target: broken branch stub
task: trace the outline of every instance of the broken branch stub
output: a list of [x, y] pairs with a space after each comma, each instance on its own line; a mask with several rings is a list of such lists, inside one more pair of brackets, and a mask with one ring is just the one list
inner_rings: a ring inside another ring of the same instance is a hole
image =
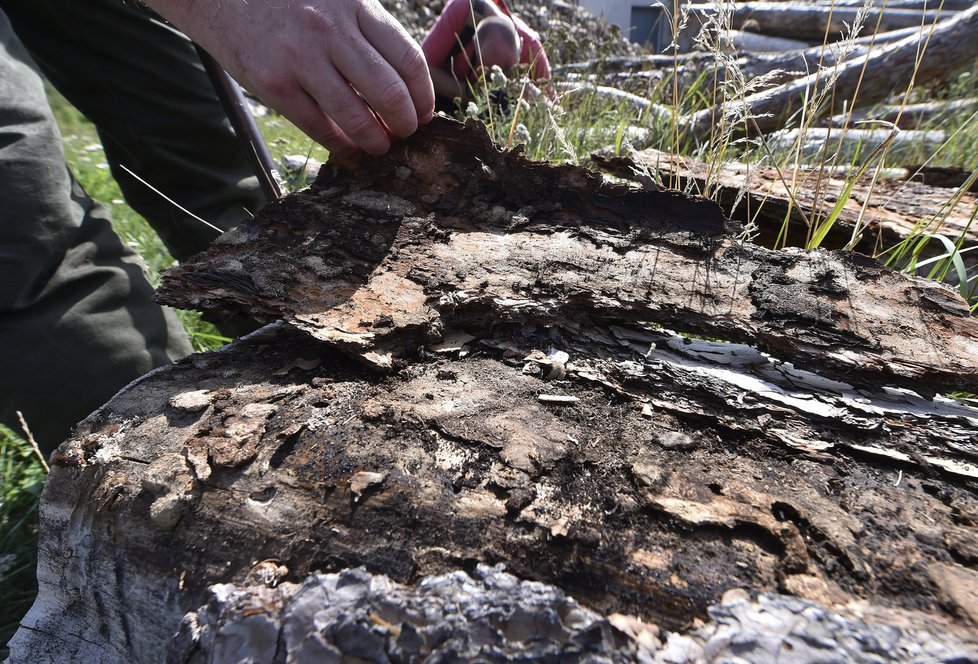
[[659, 324], [685, 332], [754, 345], [778, 357], [854, 385], [907, 387], [925, 393], [978, 389], [978, 325], [964, 302], [948, 287], [898, 274], [856, 254], [768, 250], [738, 241], [716, 205], [670, 192], [644, 191], [608, 182], [581, 168], [534, 163], [493, 146], [484, 130], [439, 119], [381, 159], [366, 159], [356, 170], [324, 169], [310, 190], [274, 203], [259, 217], [222, 236], [210, 251], [166, 273], [159, 295], [162, 303], [286, 320], [318, 338], [338, 344], [378, 368], [388, 369], [419, 346], [439, 338], [446, 327], [458, 327], [474, 334], [499, 324], [544, 324], [573, 327], [606, 322]]

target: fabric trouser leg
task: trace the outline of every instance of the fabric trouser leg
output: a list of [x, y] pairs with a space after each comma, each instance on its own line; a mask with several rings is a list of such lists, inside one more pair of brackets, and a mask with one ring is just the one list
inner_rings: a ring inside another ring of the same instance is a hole
[[0, 9], [0, 421], [18, 431], [15, 411], [22, 410], [41, 447], [49, 450], [63, 440], [71, 426], [101, 404], [133, 378], [192, 351], [177, 317], [152, 302], [152, 289], [145, 276], [143, 263], [114, 235], [106, 209], [86, 196], [66, 170], [60, 136], [50, 112], [40, 77], [4, 12]]
[[217, 233], [184, 213], [121, 169], [121, 163], [185, 208], [222, 229], [230, 228], [266, 203], [258, 183], [190, 41], [185, 36], [151, 18], [148, 14], [119, 0], [0, 0], [0, 7], [6, 10], [17, 34], [47, 78], [75, 106], [97, 126], [111, 169], [128, 203], [155, 228], [174, 257], [181, 260], [204, 249]]

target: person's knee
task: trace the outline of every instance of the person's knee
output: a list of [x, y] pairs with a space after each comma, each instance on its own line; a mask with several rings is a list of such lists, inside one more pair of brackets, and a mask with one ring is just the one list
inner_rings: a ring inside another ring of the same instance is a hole
[[498, 66], [504, 71], [508, 71], [519, 63], [520, 51], [519, 36], [511, 20], [500, 16], [493, 16], [483, 19], [478, 25], [475, 36], [476, 48], [476, 56], [482, 69], [488, 69], [494, 66]]

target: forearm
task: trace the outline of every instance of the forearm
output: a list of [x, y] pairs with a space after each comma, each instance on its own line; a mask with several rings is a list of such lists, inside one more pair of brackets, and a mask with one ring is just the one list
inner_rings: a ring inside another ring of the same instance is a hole
[[143, 4], [148, 7], [174, 25], [186, 33], [188, 28], [192, 29], [201, 12], [213, 8], [213, 3], [203, 2], [199, 0], [138, 0]]
[[[221, 11], [229, 15], [236, 9], [247, 9], [247, 3], [243, 0], [219, 0], [215, 2], [206, 0], [138, 0], [147, 6], [189, 37], [216, 58], [220, 59], [223, 66], [230, 71], [240, 67], [240, 59], [237, 55], [238, 50], [223, 48], [216, 40], [220, 37], [221, 31], [212, 28], [222, 20], [217, 14]], [[233, 4], [241, 4], [243, 7], [235, 8]], [[226, 61], [233, 55], [233, 62]], [[223, 20], [227, 21], [229, 17], [225, 16]]]

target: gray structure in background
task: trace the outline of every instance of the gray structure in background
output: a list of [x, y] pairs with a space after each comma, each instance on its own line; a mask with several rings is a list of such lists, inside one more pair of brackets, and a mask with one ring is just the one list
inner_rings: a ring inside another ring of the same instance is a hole
[[608, 22], [619, 26], [632, 42], [648, 44], [654, 52], [662, 51], [671, 41], [671, 22], [670, 18], [672, 3], [667, 1], [665, 5], [659, 0], [577, 0], [579, 4], [596, 16], [603, 16]]

